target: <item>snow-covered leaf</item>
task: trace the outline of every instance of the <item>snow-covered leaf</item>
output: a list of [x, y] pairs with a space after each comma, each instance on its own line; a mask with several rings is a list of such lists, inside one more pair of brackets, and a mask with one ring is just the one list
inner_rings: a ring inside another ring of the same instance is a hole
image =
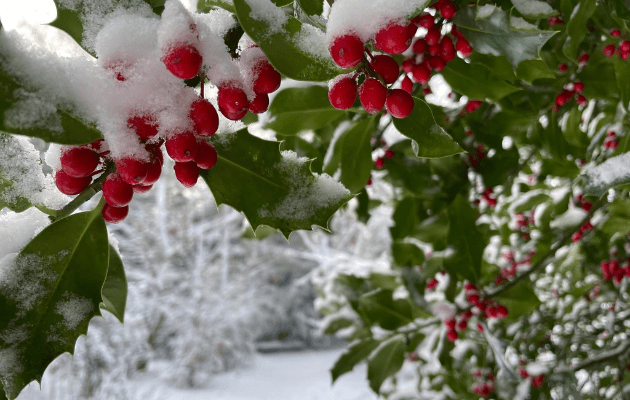
[[415, 155], [420, 158], [439, 158], [465, 152], [458, 143], [441, 127], [436, 123], [432, 112], [428, 104], [423, 100], [414, 97], [414, 107], [412, 112], [407, 118], [401, 119], [393, 119], [395, 128], [402, 134], [413, 140], [415, 143], [413, 147]]
[[630, 183], [630, 153], [625, 153], [620, 155], [610, 158], [601, 164], [585, 169], [582, 174], [584, 181], [584, 189], [585, 193], [600, 196], [612, 187], [623, 184]]
[[76, 340], [82, 334], [86, 334], [89, 321], [93, 316], [100, 315], [99, 305], [102, 300], [101, 290], [107, 274], [109, 247], [106, 228], [99, 207], [92, 211], [71, 215], [48, 226], [23, 248], [19, 254], [2, 258], [0, 266], [0, 346], [0, 380], [9, 399], [15, 399], [22, 389], [33, 380], [41, 381], [45, 369], [56, 357], [65, 352], [73, 353]]
[[513, 5], [519, 13], [528, 18], [534, 19], [538, 19], [550, 17], [559, 14], [559, 12], [555, 10], [547, 3], [542, 1], [536, 0], [511, 0]]
[[106, 279], [102, 289], [102, 301], [101, 308], [110, 312], [123, 324], [124, 318], [127, 296], [127, 282], [123, 263], [121, 258], [117, 251], [110, 244], [109, 257], [109, 264]]
[[279, 142], [262, 140], [248, 133], [247, 128], [233, 133], [214, 135], [211, 140], [218, 153], [218, 161], [212, 169], [200, 173], [210, 188], [218, 205], [226, 204], [244, 213], [254, 230], [261, 224], [270, 226], [280, 231], [287, 238], [292, 231], [300, 229], [310, 230], [314, 224], [327, 229], [329, 220], [336, 211], [352, 197], [348, 190], [328, 175], [311, 174], [309, 160], [305, 158], [298, 158], [295, 153], [288, 151], [280, 153]]
[[271, 63], [277, 70], [291, 79], [311, 81], [327, 81], [344, 72], [336, 66], [328, 52], [324, 34], [312, 26], [303, 24], [297, 19], [288, 15], [269, 0], [234, 0], [234, 6], [241, 25], [250, 38], [259, 45]]
[[402, 367], [404, 360], [405, 345], [402, 338], [398, 338], [382, 346], [368, 362], [368, 378], [370, 386], [375, 393], [379, 393], [381, 386], [385, 379], [397, 373]]
[[578, 56], [578, 50], [582, 42], [588, 33], [587, 21], [588, 21], [595, 11], [597, 5], [595, 0], [581, 0], [575, 7], [572, 12], [569, 20], [566, 26], [566, 30], [568, 37], [562, 49], [565, 56], [574, 61], [576, 61]]
[[294, 135], [301, 131], [319, 129], [338, 119], [344, 115], [344, 111], [338, 110], [332, 107], [328, 98], [328, 91], [325, 87], [317, 86], [311, 86], [303, 88], [287, 88], [277, 93], [270, 105], [268, 109], [270, 120], [265, 126], [266, 129], [271, 129], [283, 135]]
[[539, 59], [539, 53], [542, 46], [557, 32], [534, 30], [519, 30], [511, 29], [509, 14], [495, 6], [488, 15], [477, 15], [474, 7], [464, 7], [458, 11], [453, 20], [457, 25], [459, 29], [472, 46], [475, 51], [485, 54], [498, 55], [504, 54], [515, 69], [521, 61], [532, 59]]
[[332, 380], [333, 384], [338, 377], [352, 370], [360, 362], [368, 358], [371, 353], [379, 346], [379, 342], [370, 338], [368, 338], [349, 347], [347, 351], [338, 359], [331, 370]]

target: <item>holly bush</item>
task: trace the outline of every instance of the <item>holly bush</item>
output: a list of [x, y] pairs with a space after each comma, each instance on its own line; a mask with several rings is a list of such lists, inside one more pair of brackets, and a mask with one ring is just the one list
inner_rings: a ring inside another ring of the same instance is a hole
[[[350, 346], [331, 369], [333, 381], [365, 361], [371, 389], [390, 399], [441, 398], [627, 398], [630, 388], [629, 294], [630, 268], [630, 177], [628, 105], [630, 98], [630, 6], [615, 0], [437, 0], [200, 0], [194, 13], [175, 0], [55, 1], [58, 17], [50, 25], [68, 33], [83, 50], [82, 57], [68, 57], [33, 46], [13, 32], [2, 29], [0, 39], [0, 206], [5, 207], [0, 275], [0, 398], [14, 399], [33, 380], [41, 381], [45, 368], [60, 354], [73, 351], [78, 336], [87, 333], [88, 322], [105, 308], [123, 322], [126, 297], [124, 263], [108, 237], [106, 224], [123, 221], [134, 194], [149, 191], [165, 165], [163, 145], [182, 186], [191, 187], [201, 177], [217, 201], [243, 213], [259, 237], [278, 230], [289, 240], [292, 231], [325, 228], [339, 207], [350, 207], [363, 222], [370, 218], [370, 210], [383, 204], [393, 209], [391, 268], [385, 271], [335, 275], [329, 289], [321, 292], [326, 333], [347, 337]], [[44, 173], [40, 156], [26, 136], [50, 142], [45, 161], [54, 171]], [[43, 219], [27, 213], [33, 206], [49, 217]], [[88, 202], [101, 191], [101, 202]], [[21, 223], [15, 213], [29, 215]]]

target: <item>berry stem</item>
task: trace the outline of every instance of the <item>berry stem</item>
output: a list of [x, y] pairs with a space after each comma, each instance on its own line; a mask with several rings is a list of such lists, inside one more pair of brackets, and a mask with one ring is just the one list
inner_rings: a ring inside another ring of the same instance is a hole
[[115, 170], [115, 166], [114, 163], [109, 163], [101, 176], [96, 179], [82, 192], [75, 198], [55, 214], [55, 216], [50, 216], [51, 223], [63, 218], [71, 214], [83, 204], [89, 200], [100, 191], [105, 180], [109, 174]]

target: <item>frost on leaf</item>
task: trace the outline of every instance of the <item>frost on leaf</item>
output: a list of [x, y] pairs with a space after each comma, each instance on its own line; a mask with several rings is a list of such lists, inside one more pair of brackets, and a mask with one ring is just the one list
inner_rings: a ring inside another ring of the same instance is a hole
[[586, 169], [582, 175], [585, 182], [584, 189], [586, 193], [593, 194], [598, 196], [604, 193], [610, 188], [614, 186], [630, 182], [630, 153], [625, 153], [611, 158], [599, 165]]

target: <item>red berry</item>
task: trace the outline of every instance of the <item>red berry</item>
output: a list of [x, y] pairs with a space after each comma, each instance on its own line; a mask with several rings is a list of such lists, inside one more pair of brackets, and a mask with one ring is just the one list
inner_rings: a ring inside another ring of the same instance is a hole
[[89, 177], [99, 164], [99, 156], [95, 151], [88, 147], [71, 147], [63, 149], [60, 161], [62, 170], [69, 176], [75, 178], [80, 178]]
[[478, 305], [480, 300], [480, 296], [476, 294], [472, 293], [473, 294], [468, 294], [466, 297], [467, 302], [473, 305]]
[[627, 41], [622, 41], [620, 44], [620, 48], [622, 51], [623, 52], [630, 52], [630, 41], [625, 40]]
[[457, 325], [457, 329], [462, 330], [466, 330], [468, 325], [467, 321], [465, 320], [460, 320]]
[[412, 93], [413, 89], [413, 83], [410, 78], [409, 78], [406, 74], [401, 82], [401, 89], [409, 93]]
[[613, 31], [612, 29], [610, 33], [611, 35], [611, 36], [615, 37], [619, 37], [621, 34], [620, 30], [618, 29], [613, 29]]
[[463, 38], [463, 36], [461, 32], [459, 30], [455, 24], [452, 24], [450, 33], [457, 38]]
[[527, 372], [525, 368], [519, 367], [517, 370], [517, 371], [522, 378], [525, 379], [529, 377], [529, 374]]
[[531, 383], [533, 387], [540, 387], [542, 384], [545, 376], [543, 375], [539, 375], [533, 378]]
[[122, 180], [131, 185], [143, 183], [146, 177], [147, 173], [147, 163], [143, 161], [131, 158], [124, 158], [116, 162], [116, 169]]
[[384, 167], [385, 163], [385, 159], [381, 157], [380, 157], [375, 160], [375, 167], [378, 169], [382, 169]]
[[194, 160], [198, 167], [205, 170], [212, 168], [216, 164], [218, 157], [217, 153], [213, 146], [205, 141], [201, 140], [198, 144], [199, 151], [198, 149], [197, 155]]
[[412, 48], [413, 53], [417, 55], [423, 54], [427, 49], [427, 44], [425, 40], [421, 38], [417, 38], [413, 43]]
[[428, 46], [428, 50], [427, 51], [429, 55], [434, 56], [438, 55], [440, 51], [440, 47], [439, 44], [437, 45]]
[[428, 14], [423, 14], [419, 16], [418, 21], [418, 26], [427, 29], [427, 30], [433, 27], [435, 23], [434, 18], [433, 16], [427, 13]]
[[579, 64], [587, 63], [590, 57], [589, 56], [587, 53], [585, 53], [581, 55], [577, 60]]
[[477, 331], [480, 332], [484, 332], [484, 328], [482, 324], [478, 323], [476, 329], [477, 327]]
[[453, 42], [451, 38], [447, 36], [442, 38], [439, 45], [440, 47], [440, 55], [444, 60], [448, 62], [455, 58], [456, 52]]
[[336, 38], [328, 49], [331, 55], [336, 64], [343, 68], [352, 68], [360, 63], [363, 57], [364, 45], [362, 41], [356, 35], [348, 34]]
[[467, 290], [477, 290], [477, 286], [469, 282], [468, 282], [464, 284], [464, 289]]
[[463, 311], [461, 314], [461, 318], [466, 321], [470, 320], [472, 317], [472, 312], [468, 310], [467, 311]]
[[146, 169], [147, 173], [142, 185], [147, 186], [152, 185], [157, 182], [161, 174], [162, 170], [162, 163], [157, 156], [152, 156], [151, 161], [146, 164]]
[[385, 152], [385, 158], [389, 159], [393, 158], [394, 154], [393, 150], [389, 149], [388, 148]]
[[615, 50], [615, 46], [611, 44], [612, 45], [608, 45], [603, 48], [603, 54], [607, 57], [612, 57], [614, 54]]
[[154, 185], [149, 185], [139, 184], [137, 185], [132, 185], [133, 192], [136, 193], [145, 193], [149, 191], [152, 187]]
[[443, 19], [449, 19], [453, 17], [457, 9], [455, 5], [449, 0], [445, 0], [441, 2], [440, 13]]
[[451, 329], [455, 329], [456, 323], [455, 319], [451, 319], [453, 318], [445, 320], [444, 319], [444, 324], [447, 328]]
[[586, 105], [588, 101], [586, 97], [581, 94], [579, 94], [576, 99], [576, 101], [578, 104], [578, 105], [582, 106]]
[[563, 63], [562, 63], [558, 65], [558, 70], [562, 72], [566, 71], [568, 67], [568, 65]]
[[188, 44], [177, 43], [170, 46], [163, 54], [161, 60], [172, 74], [179, 78], [184, 80], [193, 78], [198, 74], [202, 64], [202, 57], [198, 50], [193, 46]]
[[500, 305], [496, 307], [496, 317], [500, 319], [506, 318], [508, 315], [508, 311], [507, 307], [503, 306], [504, 305]]
[[425, 84], [428, 83], [431, 73], [431, 72], [425, 65], [421, 64], [420, 65], [416, 65], [412, 68], [412, 72], [411, 70], [413, 80], [421, 84]]
[[268, 110], [269, 104], [269, 95], [262, 93], [256, 93], [254, 100], [249, 103], [249, 109], [252, 113], [259, 114], [264, 112]]
[[367, 78], [359, 88], [359, 98], [362, 105], [369, 114], [374, 114], [380, 111], [384, 107], [388, 90], [376, 79], [374, 78]]
[[387, 96], [386, 101], [386, 105], [387, 109], [393, 117], [401, 119], [406, 117], [412, 112], [414, 105], [414, 101], [412, 97], [408, 92], [401, 89], [393, 89]]
[[465, 58], [469, 57], [473, 50], [468, 41], [462, 37], [458, 39], [456, 43], [456, 48], [462, 55]]
[[231, 120], [238, 120], [244, 117], [247, 113], [249, 106], [247, 96], [242, 89], [234, 85], [228, 85], [219, 88], [218, 95], [218, 105], [221, 112], [225, 117]]
[[274, 92], [279, 88], [281, 81], [281, 75], [266, 59], [257, 64], [254, 68], [256, 75], [253, 84], [253, 88], [254, 92], [268, 94]]
[[402, 63], [402, 68], [405, 73], [410, 73], [414, 65], [416, 65], [414, 60], [415, 59], [411, 58], [406, 60]]
[[119, 207], [115, 207], [108, 204], [105, 204], [102, 210], [102, 215], [105, 221], [111, 223], [119, 223], [127, 217], [129, 210], [128, 206]]
[[405, 25], [391, 24], [381, 30], [375, 35], [374, 45], [376, 49], [391, 54], [401, 54], [410, 47], [412, 37], [409, 35], [409, 31]]
[[435, 26], [431, 28], [430, 28], [425, 36], [425, 40], [426, 42], [429, 46], [438, 44], [439, 40], [440, 40], [441, 34], [440, 28], [439, 28]]
[[565, 104], [573, 95], [573, 93], [567, 90], [565, 90], [559, 94], [556, 98], [556, 103], [559, 107]]
[[475, 111], [481, 107], [482, 103], [480, 100], [470, 100], [466, 105], [466, 111], [470, 113]]
[[102, 67], [105, 69], [110, 70], [114, 73], [115, 77], [118, 81], [122, 82], [126, 81], [126, 71], [133, 66], [131, 64], [123, 60], [113, 60]]
[[579, 93], [583, 91], [584, 87], [584, 84], [581, 82], [574, 82], [573, 85], [573, 89], [574, 91]]
[[428, 59], [431, 68], [437, 71], [441, 71], [446, 65], [446, 61], [439, 56], [430, 56]]
[[331, 86], [328, 95], [331, 104], [335, 109], [343, 110], [351, 108], [357, 96], [357, 82], [349, 77], [344, 77], [334, 82]]
[[122, 207], [127, 205], [131, 202], [133, 195], [133, 189], [131, 185], [123, 181], [117, 172], [114, 172], [107, 177], [102, 187], [103, 196], [107, 204], [116, 207]]
[[452, 342], [456, 341], [458, 337], [458, 336], [457, 332], [453, 329], [447, 331], [447, 339]]
[[560, 15], [556, 16], [555, 16], [548, 18], [548, 24], [551, 26], [564, 24], [564, 22], [561, 17]]
[[90, 184], [92, 180], [91, 176], [76, 178], [70, 176], [62, 170], [59, 170], [55, 175], [55, 182], [57, 187], [59, 191], [67, 195], [75, 195], [80, 193], [87, 188]]
[[192, 103], [189, 115], [194, 124], [195, 133], [200, 136], [210, 136], [217, 132], [219, 124], [219, 117], [217, 112], [213, 105], [207, 100], [201, 99], [195, 101]]
[[371, 64], [372, 68], [382, 77], [386, 84], [391, 84], [395, 82], [398, 78], [399, 74], [399, 66], [397, 61], [393, 58], [389, 56], [385, 55], [376, 55], [373, 60]]
[[127, 119], [127, 124], [128, 128], [133, 130], [138, 136], [142, 140], [148, 140], [156, 135], [158, 132], [159, 127], [156, 120], [154, 115], [150, 114], [140, 114], [138, 115], [133, 115]]
[[178, 162], [186, 162], [194, 160], [197, 153], [197, 140], [191, 132], [184, 132], [182, 133], [176, 134], [170, 137], [166, 141], [166, 149], [169, 156], [174, 160]]
[[199, 175], [199, 168], [195, 162], [191, 161], [192, 162], [176, 162], [174, 168], [175, 174], [178, 181], [184, 186], [188, 188], [193, 187], [196, 183], [198, 179]]

